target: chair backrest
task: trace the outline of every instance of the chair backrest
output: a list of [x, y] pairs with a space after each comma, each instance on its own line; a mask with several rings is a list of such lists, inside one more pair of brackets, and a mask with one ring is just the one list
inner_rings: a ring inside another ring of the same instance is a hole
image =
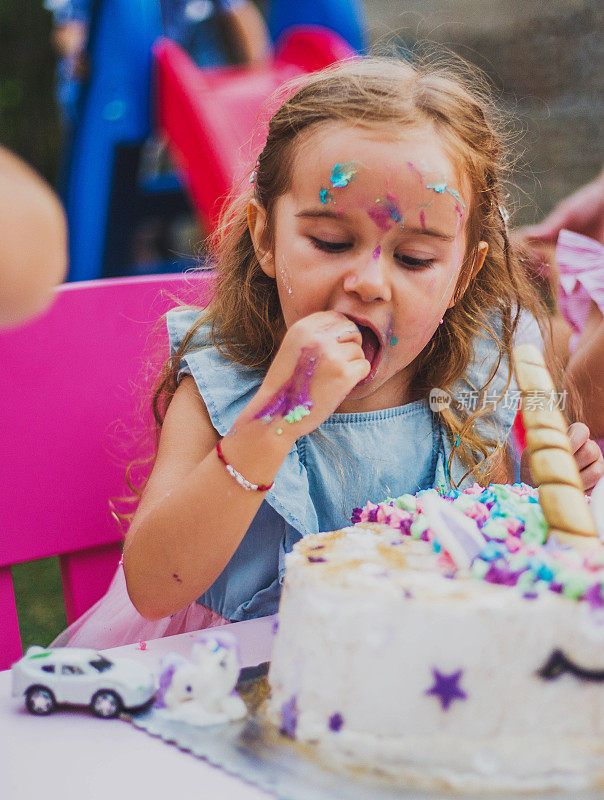
[[211, 272], [193, 274], [112, 279], [63, 285], [57, 290], [54, 304], [40, 317], [19, 328], [0, 333], [0, 362], [4, 379], [0, 385], [0, 406], [3, 423], [0, 448], [0, 668], [7, 667], [22, 654], [9, 565], [59, 555], [68, 623], [77, 618], [105, 592], [120, 557], [122, 531], [111, 515], [109, 500], [129, 494], [124, 471], [130, 461], [149, 452], [153, 440], [149, 390], [168, 351], [167, 335], [160, 316], [181, 301], [205, 306], [211, 294]]
[[154, 45], [154, 56], [159, 124], [167, 136], [172, 151], [188, 186], [203, 226], [211, 231], [215, 226], [222, 202], [231, 189], [249, 173], [251, 155], [261, 150], [266, 136], [266, 120], [259, 119], [264, 103], [278, 87], [291, 78], [325, 67], [338, 60], [352, 57], [356, 52], [337, 34], [324, 28], [295, 28], [285, 34], [277, 44], [273, 60], [262, 66], [208, 69], [200, 70], [177, 44], [162, 38]]

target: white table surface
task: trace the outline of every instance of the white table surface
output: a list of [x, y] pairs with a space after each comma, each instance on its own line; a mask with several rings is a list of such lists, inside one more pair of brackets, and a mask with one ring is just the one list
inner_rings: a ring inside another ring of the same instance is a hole
[[[268, 800], [272, 796], [175, 747], [155, 738], [119, 719], [102, 720], [83, 710], [63, 708], [46, 717], [36, 717], [25, 710], [24, 701], [11, 697], [10, 670], [0, 673], [0, 797], [4, 800], [137, 800], [206, 800]], [[225, 626], [239, 641], [243, 666], [252, 666], [270, 659], [274, 616]], [[111, 649], [105, 652], [132, 657], [155, 668], [161, 656], [170, 651], [189, 655], [193, 634], [181, 634], [147, 642], [144, 652], [134, 645]]]

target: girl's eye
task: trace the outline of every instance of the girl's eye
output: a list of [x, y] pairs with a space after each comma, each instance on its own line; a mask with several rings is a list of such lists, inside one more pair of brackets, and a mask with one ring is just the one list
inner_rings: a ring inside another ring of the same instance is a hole
[[313, 236], [310, 237], [310, 238], [315, 247], [325, 252], [332, 253], [338, 253], [346, 251], [351, 247], [351, 243], [345, 241], [343, 242], [336, 242], [323, 240]]
[[419, 270], [431, 267], [435, 263], [435, 258], [421, 259], [406, 255], [396, 255], [395, 257], [402, 265], [411, 270]]

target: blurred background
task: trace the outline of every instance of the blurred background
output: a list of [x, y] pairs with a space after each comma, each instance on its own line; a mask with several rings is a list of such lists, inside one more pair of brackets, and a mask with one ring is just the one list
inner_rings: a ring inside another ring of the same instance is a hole
[[[602, 75], [604, 4], [599, 0], [377, 0], [357, 1], [364, 47], [379, 53], [408, 52], [425, 43], [440, 44], [480, 67], [488, 76], [502, 109], [510, 113], [515, 164], [509, 202], [515, 226], [536, 222], [565, 196], [595, 176], [603, 166], [602, 115], [604, 101]], [[0, 142], [33, 166], [65, 197], [68, 135], [56, 101], [57, 47], [55, 14], [62, 0], [22, 0], [0, 0]], [[105, 253], [98, 277], [120, 274], [116, 269], [127, 259], [132, 274], [183, 269], [198, 261], [203, 234], [187, 197], [169, 188], [162, 202], [172, 202], [169, 227], [154, 217], [154, 201], [137, 202], [138, 216], [125, 219], [123, 198], [116, 218], [109, 217], [107, 227], [115, 251], [111, 258]], [[33, 642], [45, 644], [65, 626], [58, 566], [33, 562], [13, 569], [25, 648]], [[123, 175], [160, 179], [171, 174], [169, 159], [158, 142], [121, 153]], [[104, 120], [117, 121], [123, 110], [115, 103], [104, 106]], [[267, 20], [275, 9], [268, 0], [260, 0], [254, 5]], [[321, 3], [289, 1], [291, 8], [306, 9], [311, 16]], [[124, 227], [138, 227], [125, 252], [120, 237]], [[205, 6], [200, 0], [187, 4], [202, 18]], [[151, 7], [152, 3], [132, 0], [133, 7]], [[112, 189], [113, 196], [123, 188], [119, 182]], [[279, 27], [273, 18], [271, 33]]]
[[[491, 80], [502, 106], [512, 114], [519, 130], [515, 143], [516, 155], [520, 157], [514, 174], [517, 225], [535, 221], [572, 190], [596, 175], [602, 164], [602, 113], [604, 100], [602, 74], [604, 4], [597, 0], [402, 0], [364, 0], [369, 45], [383, 53], [397, 47], [413, 49], [418, 41], [440, 43], [482, 68]], [[52, 184], [57, 184], [60, 159], [61, 129], [54, 94], [56, 53], [52, 45], [53, 14], [44, 8], [41, 0], [0, 0], [0, 141], [38, 169]], [[267, 1], [256, 3], [262, 13], [267, 14]]]

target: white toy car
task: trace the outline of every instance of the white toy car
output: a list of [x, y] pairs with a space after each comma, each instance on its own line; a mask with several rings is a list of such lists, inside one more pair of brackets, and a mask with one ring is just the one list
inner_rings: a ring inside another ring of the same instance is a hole
[[89, 706], [93, 713], [104, 718], [115, 717], [123, 709], [131, 709], [145, 705], [156, 693], [153, 673], [146, 667], [127, 659], [111, 659], [92, 649], [74, 648], [47, 649], [32, 645], [23, 658], [12, 666], [12, 695], [16, 697], [24, 696], [27, 708], [32, 714], [43, 715], [50, 714], [58, 704]]

